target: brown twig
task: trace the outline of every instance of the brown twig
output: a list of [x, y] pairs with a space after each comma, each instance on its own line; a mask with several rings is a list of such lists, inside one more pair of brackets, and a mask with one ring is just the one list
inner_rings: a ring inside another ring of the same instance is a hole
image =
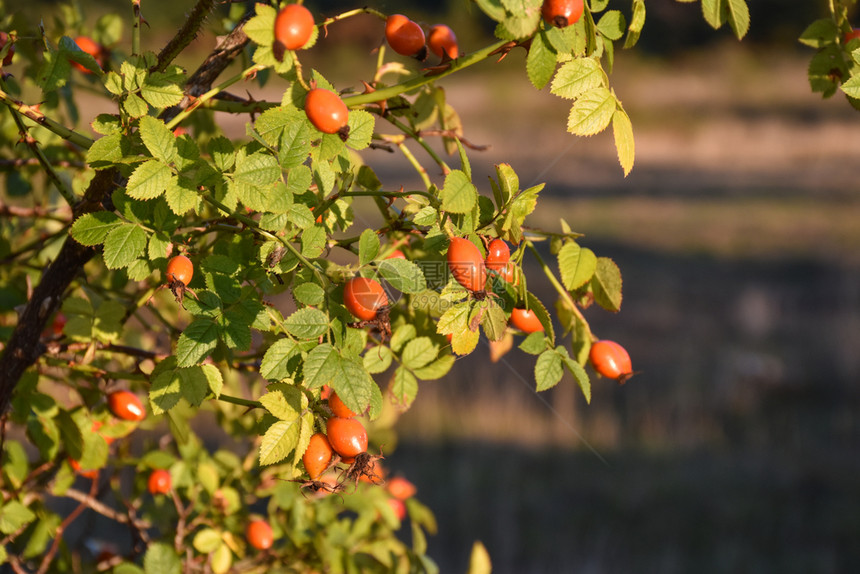
[[[84, 246], [68, 236], [54, 261], [45, 270], [39, 284], [34, 290], [0, 358], [0, 414], [5, 413], [9, 407], [14, 389], [24, 371], [38, 360], [46, 349], [39, 339], [48, 319], [59, 309], [66, 289], [85, 263], [96, 254], [95, 248]], [[114, 168], [96, 172], [83, 199], [75, 208], [75, 217], [105, 208], [104, 203], [115, 187], [114, 177], [119, 174]]]
[[[56, 530], [54, 534], [54, 539], [48, 551], [45, 555], [36, 574], [45, 574], [50, 566], [59, 548], [63, 533], [68, 526], [88, 507], [87, 503], [82, 502], [65, 518]], [[98, 480], [92, 480], [89, 497], [94, 497], [98, 489]]]
[[131, 516], [123, 514], [94, 498], [92, 494], [88, 494], [74, 489], [69, 489], [62, 495], [82, 503], [94, 511], [104, 516], [122, 524], [129, 524], [140, 530], [152, 527], [150, 523], [142, 520], [138, 520]]
[[153, 67], [151, 71], [156, 72], [164, 71], [171, 62], [196, 38], [200, 28], [216, 4], [216, 0], [199, 0], [193, 8], [186, 19], [183, 25], [158, 55], [157, 62]]

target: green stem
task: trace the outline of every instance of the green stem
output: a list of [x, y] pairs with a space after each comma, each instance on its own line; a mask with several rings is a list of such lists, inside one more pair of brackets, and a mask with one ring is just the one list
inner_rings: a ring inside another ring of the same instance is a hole
[[257, 64], [241, 72], [200, 96], [184, 110], [178, 114], [167, 124], [167, 128], [171, 130], [177, 126], [195, 110], [217, 95], [236, 83], [254, 76], [256, 73], [266, 69], [266, 66]]
[[264, 408], [262, 404], [258, 401], [250, 400], [232, 396], [230, 395], [220, 394], [217, 398], [217, 400], [241, 406], [252, 408]]
[[[384, 117], [387, 120], [404, 133], [415, 140], [431, 157], [440, 167], [443, 171], [443, 175], [447, 175], [451, 170], [447, 164], [435, 151], [419, 133], [415, 131], [409, 126], [400, 121], [395, 117], [389, 114]], [[426, 170], [423, 171], [426, 175]]]
[[324, 29], [331, 24], [347, 18], [363, 14], [370, 14], [376, 16], [385, 22], [386, 18], [386, 15], [374, 9], [365, 7], [347, 11], [333, 17], [328, 18], [316, 26], [321, 29]]
[[508, 43], [507, 41], [499, 41], [478, 51], [453, 61], [447, 70], [434, 74], [418, 76], [404, 82], [368, 93], [365, 93], [344, 97], [343, 101], [350, 107], [355, 107], [366, 104], [382, 101], [411, 91], [468, 67], [486, 59], [496, 50]]
[[568, 291], [563, 286], [543, 259], [534, 245], [530, 240], [526, 240], [526, 244], [535, 257], [545, 274], [557, 292], [569, 305], [572, 311], [585, 327], [588, 336], [592, 341], [596, 340], [587, 322]]
[[321, 282], [325, 282], [325, 275], [320, 269], [298, 251], [295, 246], [285, 238], [275, 235], [259, 227], [258, 222], [251, 218], [242, 214], [233, 212], [225, 205], [219, 201], [207, 195], [200, 196], [207, 202], [216, 207], [231, 217], [240, 221], [260, 235], [270, 240], [279, 242], [295, 255], [307, 268], [312, 270], [317, 277]]
[[396, 145], [407, 160], [413, 167], [416, 171], [424, 184], [426, 189], [430, 189], [432, 185], [426, 170], [404, 143], [401, 142]]
[[0, 90], [0, 100], [12, 110], [26, 117], [32, 121], [42, 126], [63, 138], [85, 149], [89, 149], [93, 144], [93, 140], [79, 133], [69, 129], [46, 116], [37, 108], [40, 106], [30, 106], [13, 98], [3, 90]]

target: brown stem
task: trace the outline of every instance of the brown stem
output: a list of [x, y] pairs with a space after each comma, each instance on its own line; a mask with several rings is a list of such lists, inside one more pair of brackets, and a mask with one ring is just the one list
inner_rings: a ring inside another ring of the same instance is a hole
[[[59, 309], [66, 289], [85, 263], [91, 259], [96, 252], [94, 248], [85, 246], [68, 236], [57, 257], [46, 269], [39, 284], [34, 290], [0, 359], [0, 414], [5, 413], [9, 407], [14, 389], [23, 372], [36, 361], [46, 349], [39, 339], [48, 319]], [[114, 168], [97, 172], [91, 182], [83, 200], [75, 207], [75, 217], [104, 208], [102, 202], [109, 197], [115, 186], [114, 177], [118, 174]]]
[[[74, 509], [62, 522], [56, 530], [54, 534], [54, 539], [51, 546], [45, 555], [36, 574], [45, 574], [48, 570], [59, 548], [59, 545], [62, 539], [62, 535], [66, 528], [86, 509], [88, 505], [82, 502], [79, 506]], [[92, 480], [89, 496], [94, 497], [98, 489], [98, 480]]]
[[215, 6], [215, 0], [199, 0], [196, 4], [177, 33], [159, 53], [157, 62], [151, 71], [156, 72], [164, 71], [171, 62], [196, 38], [200, 28], [209, 14]]
[[132, 525], [139, 529], [149, 528], [151, 526], [148, 522], [141, 520], [134, 520], [126, 514], [122, 514], [116, 510], [106, 505], [93, 497], [92, 494], [88, 494], [74, 489], [68, 489], [63, 496], [70, 498], [82, 503], [94, 511], [119, 523]]

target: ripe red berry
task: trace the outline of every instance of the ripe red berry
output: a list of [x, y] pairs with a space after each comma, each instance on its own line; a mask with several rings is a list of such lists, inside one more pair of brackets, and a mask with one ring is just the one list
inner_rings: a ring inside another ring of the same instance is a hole
[[332, 417], [327, 420], [326, 429], [326, 433], [333, 450], [346, 459], [353, 457], [367, 450], [368, 442], [367, 434], [365, 429], [361, 422], [353, 418]]
[[386, 259], [393, 259], [397, 258], [402, 259], [406, 259], [406, 257], [404, 253], [399, 249], [395, 249]]
[[344, 287], [343, 298], [345, 307], [357, 318], [368, 321], [374, 319], [380, 309], [388, 305], [388, 299], [381, 285], [375, 280], [362, 277], [354, 277], [348, 281]]
[[851, 40], [860, 38], [860, 28], [853, 28], [852, 30], [844, 34], [844, 43], [846, 44]]
[[256, 549], [263, 550], [270, 548], [273, 543], [273, 532], [269, 523], [264, 520], [255, 520], [248, 523], [246, 530], [246, 537], [250, 545]]
[[[2, 60], [2, 66], [6, 66], [11, 64], [15, 50], [14, 43], [11, 43], [5, 56]], [[9, 40], [9, 36], [6, 32], [0, 31], [0, 51], [4, 48]]]
[[311, 438], [307, 448], [302, 458], [303, 463], [308, 474], [312, 480], [317, 480], [329, 465], [333, 455], [333, 450], [326, 435], [322, 433], [314, 433]]
[[457, 282], [470, 291], [483, 291], [486, 281], [486, 270], [482, 255], [475, 244], [464, 238], [453, 237], [450, 242], [446, 258], [452, 274]]
[[168, 262], [166, 273], [167, 279], [169, 283], [180, 282], [186, 286], [192, 279], [194, 270], [192, 262], [185, 255], [177, 255]]
[[152, 471], [148, 479], [148, 489], [151, 494], [168, 494], [172, 485], [172, 480], [169, 471], [162, 469], [157, 469]]
[[385, 32], [386, 40], [393, 50], [399, 54], [406, 56], [417, 56], [421, 57], [425, 49], [425, 36], [420, 26], [402, 14], [395, 14], [388, 17], [386, 21]]
[[402, 477], [394, 477], [389, 480], [387, 484], [387, 488], [390, 494], [397, 499], [405, 501], [415, 495], [417, 491], [415, 485], [408, 480]]
[[602, 376], [615, 380], [622, 384], [633, 375], [631, 360], [627, 351], [620, 345], [613, 341], [607, 340], [603, 340], [594, 343], [590, 350], [589, 359], [595, 371]]
[[328, 400], [328, 405], [335, 416], [343, 418], [352, 418], [357, 415], [345, 405], [336, 392], [332, 392]]
[[545, 21], [552, 25], [560, 28], [564, 28], [577, 22], [582, 15], [584, 9], [583, 0], [545, 0], [542, 6], [541, 12]]
[[118, 418], [129, 421], [140, 421], [144, 419], [146, 415], [145, 410], [139, 398], [134, 394], [129, 391], [117, 391], [112, 393], [108, 397], [108, 403], [110, 411]]
[[276, 56], [280, 48], [282, 60], [283, 50], [297, 50], [303, 47], [312, 36], [314, 25], [314, 19], [310, 11], [305, 7], [299, 4], [288, 4], [278, 13], [275, 19], [274, 32], [276, 46]]
[[430, 30], [428, 41], [429, 50], [442, 59], [446, 53], [450, 59], [455, 59], [459, 56], [459, 51], [456, 37], [452, 29], [445, 25], [435, 25]]
[[517, 328], [526, 333], [531, 333], [545, 330], [540, 321], [537, 317], [533, 310], [528, 310], [516, 308], [512, 310], [511, 319], [511, 323]]
[[96, 479], [99, 475], [99, 469], [85, 470], [81, 470], [81, 466], [79, 461], [69, 458], [70, 465], [75, 472], [80, 475], [86, 478], [92, 479]]
[[406, 518], [407, 510], [405, 505], [403, 501], [396, 498], [389, 498], [388, 501], [389, 506], [391, 507], [398, 519], [402, 522]]
[[489, 243], [486, 261], [486, 267], [491, 270], [502, 272], [505, 268], [510, 260], [510, 250], [507, 244], [501, 239], [498, 238], [493, 240]]
[[[100, 66], [103, 66], [104, 54], [105, 50], [101, 45], [90, 38], [86, 36], [79, 36], [74, 39], [75, 44], [84, 52], [89, 54], [98, 61]], [[85, 74], [92, 74], [93, 72], [77, 62], [71, 61], [72, 66], [76, 68]]]
[[309, 91], [305, 100], [305, 111], [308, 118], [319, 131], [329, 134], [340, 134], [343, 139], [348, 135], [348, 108], [338, 95], [328, 89], [316, 88]]

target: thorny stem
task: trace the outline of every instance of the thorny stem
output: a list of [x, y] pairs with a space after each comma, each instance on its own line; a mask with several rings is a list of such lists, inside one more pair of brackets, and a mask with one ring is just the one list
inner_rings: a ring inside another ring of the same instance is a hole
[[132, 55], [136, 55], [140, 54], [140, 37], [141, 13], [140, 0], [132, 0], [133, 14], [132, 39]]
[[318, 24], [318, 28], [325, 30], [327, 26], [331, 24], [347, 18], [363, 14], [370, 14], [376, 16], [385, 22], [386, 18], [386, 15], [374, 9], [367, 7], [350, 10], [329, 18]]
[[[203, 23], [216, 4], [215, 0], [198, 0], [198, 1], [186, 19], [183, 25], [175, 35], [162, 50], [158, 56], [158, 60], [152, 71], [164, 71], [171, 62], [195, 39], [200, 28]], [[139, 16], [139, 0], [134, 0], [137, 7], [135, 11], [136, 16]]]
[[[29, 148], [60, 194], [70, 206], [74, 206], [78, 202], [74, 194], [59, 177], [54, 168], [38, 144], [38, 141], [31, 136], [28, 129], [24, 124], [19, 113], [11, 109], [12, 116], [21, 136], [22, 140]], [[6, 86], [4, 81], [0, 77], [0, 88], [5, 90]]]
[[596, 340], [590, 329], [587, 322], [581, 313], [570, 294], [558, 280], [553, 272], [542, 258], [534, 245], [530, 240], [526, 240], [526, 244], [536, 258], [544, 273], [560, 296], [567, 302], [571, 310], [586, 328], [588, 338], [593, 341]]
[[8, 94], [4, 90], [0, 89], [0, 100], [11, 109], [26, 117], [32, 121], [42, 126], [63, 138], [85, 149], [89, 149], [93, 144], [93, 140], [79, 133], [69, 129], [55, 121], [51, 119], [40, 111], [37, 106], [31, 106], [13, 98]]

